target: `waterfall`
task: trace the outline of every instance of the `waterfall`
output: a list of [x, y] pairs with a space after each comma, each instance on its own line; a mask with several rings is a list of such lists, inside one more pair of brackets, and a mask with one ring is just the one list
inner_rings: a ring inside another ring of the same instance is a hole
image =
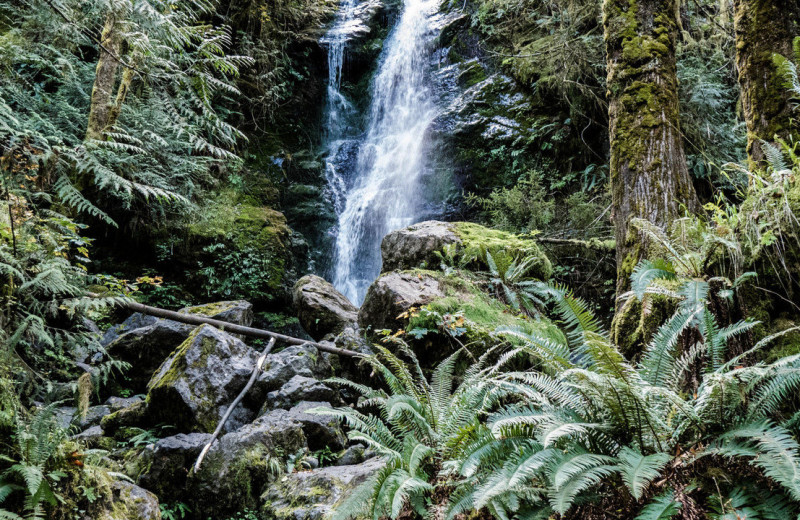
[[343, 72], [346, 44], [358, 22], [353, 18], [357, 4], [355, 0], [343, 0], [334, 25], [320, 42], [328, 48], [328, 71], [325, 131], [327, 147], [325, 165], [327, 189], [337, 215], [343, 210], [346, 191], [346, 183], [341, 168], [346, 162], [341, 155], [355, 144], [353, 137], [349, 135], [355, 114], [354, 106], [340, 90]]
[[[381, 264], [380, 241], [388, 231], [412, 224], [419, 218], [426, 200], [420, 182], [426, 172], [425, 158], [426, 132], [436, 113], [434, 98], [429, 85], [430, 49], [435, 34], [430, 20], [437, 8], [437, 0], [405, 0], [401, 16], [384, 44], [377, 71], [372, 83], [370, 103], [365, 132], [357, 137], [343, 135], [348, 131], [339, 127], [343, 118], [333, 121], [353, 106], [340, 100], [338, 76], [329, 79], [329, 139], [326, 173], [338, 219], [334, 253], [333, 284], [356, 304], [360, 304], [369, 285], [379, 275]], [[352, 141], [357, 141], [357, 153], [353, 161], [346, 160], [350, 155], [342, 151]]]

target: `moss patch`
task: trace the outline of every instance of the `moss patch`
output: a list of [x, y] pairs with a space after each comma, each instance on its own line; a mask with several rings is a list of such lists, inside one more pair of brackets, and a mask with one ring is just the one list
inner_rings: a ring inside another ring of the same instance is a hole
[[423, 329], [436, 330], [442, 316], [460, 313], [465, 321], [463, 325], [467, 342], [486, 347], [495, 343], [492, 335], [496, 329], [504, 327], [516, 328], [527, 334], [536, 335], [561, 341], [565, 341], [563, 334], [557, 326], [546, 318], [531, 319], [517, 313], [498, 300], [493, 298], [479, 287], [480, 281], [472, 273], [460, 272], [450, 276], [423, 270], [426, 275], [438, 278], [441, 287], [445, 293], [445, 297], [438, 299], [425, 306], [418, 314], [410, 319], [406, 330]]
[[474, 257], [476, 263], [483, 268], [487, 268], [487, 252], [496, 260], [499, 255], [509, 259], [525, 257], [536, 257], [529, 272], [531, 277], [546, 280], [552, 276], [553, 270], [551, 262], [537, 244], [534, 239], [522, 237], [508, 232], [492, 229], [471, 222], [458, 222], [453, 225], [453, 230], [462, 242], [463, 254]]

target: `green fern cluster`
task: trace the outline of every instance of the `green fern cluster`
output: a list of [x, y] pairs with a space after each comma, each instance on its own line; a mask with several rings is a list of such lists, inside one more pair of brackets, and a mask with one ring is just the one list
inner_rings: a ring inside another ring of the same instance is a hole
[[396, 518], [403, 512], [412, 511], [425, 517], [429, 511], [443, 510], [444, 503], [430, 502], [439, 489], [448, 490], [450, 483], [447, 476], [454, 468], [453, 461], [459, 458], [481, 424], [484, 410], [490, 409], [509, 392], [501, 385], [488, 384], [490, 375], [496, 370], [490, 362], [492, 351], [475, 361], [468, 370], [457, 378], [455, 372], [459, 359], [470, 354], [463, 349], [456, 352], [439, 364], [428, 380], [412, 350], [403, 341], [389, 337], [389, 346], [375, 345], [377, 353], [364, 359], [382, 379], [388, 389], [375, 389], [343, 379], [330, 380], [355, 390], [362, 396], [358, 408], [314, 409], [314, 413], [331, 415], [341, 418], [350, 429], [348, 436], [352, 440], [364, 443], [386, 461], [386, 467], [359, 487], [336, 511], [333, 518], [340, 520], [365, 516], [373, 518]]
[[[374, 416], [345, 408], [332, 412], [348, 422], [351, 438], [366, 442], [387, 459], [387, 467], [335, 513], [339, 519], [367, 516], [396, 518], [409, 509], [424, 517], [455, 519], [475, 511], [485, 511], [497, 518], [577, 518], [602, 512], [603, 503], [638, 520], [669, 519], [684, 510], [720, 511], [719, 519], [749, 508], [764, 518], [783, 518], [800, 513], [800, 446], [794, 436], [799, 415], [786, 408], [787, 399], [800, 387], [800, 356], [791, 356], [770, 364], [753, 361], [772, 338], [761, 341], [745, 352], [734, 356], [727, 348], [730, 340], [750, 330], [756, 323], [747, 320], [721, 327], [709, 307], [709, 281], [678, 277], [681, 270], [666, 262], [644, 262], [635, 269], [632, 297], [645, 297], [661, 280], [676, 281], [671, 293], [677, 302], [676, 312], [659, 328], [637, 363], [625, 359], [586, 304], [562, 287], [539, 283], [530, 289], [550, 305], [565, 327], [566, 341], [529, 335], [514, 329], [498, 330], [498, 336], [515, 339], [506, 352], [491, 351], [470, 368], [454, 391], [450, 391], [454, 357], [436, 369], [432, 385], [427, 384], [412, 354], [404, 345], [399, 352], [413, 364], [407, 365], [384, 347], [370, 362], [392, 391], [388, 393], [348, 383], [364, 395], [363, 407], [372, 408]], [[732, 485], [743, 470], [751, 474], [750, 488]], [[519, 359], [534, 360], [532, 369], [509, 370]]]
[[[214, 2], [189, 2], [177, 4], [158, 0], [136, 4], [127, 2], [33, 1], [25, 11], [5, 2], [0, 3], [0, 13], [8, 27], [0, 41], [0, 69], [7, 80], [0, 84], [0, 155], [6, 159], [2, 168], [7, 176], [10, 172], [9, 162], [23, 160], [37, 164], [38, 189], [73, 210], [113, 224], [130, 222], [132, 215], [158, 220], [181, 205], [186, 206], [196, 190], [198, 181], [210, 181], [209, 170], [214, 165], [231, 164], [239, 160], [231, 150], [245, 136], [226, 120], [229, 114], [223, 104], [239, 94], [233, 83], [240, 67], [252, 63], [250, 58], [227, 54], [231, 44], [230, 30], [211, 26], [205, 21], [214, 15]], [[83, 49], [96, 47], [97, 28], [111, 11], [119, 18], [116, 28], [126, 53], [116, 57], [131, 83], [125, 92], [119, 91], [115, 104], [119, 114], [112, 127], [105, 130], [102, 139], [85, 139], [96, 62], [87, 58]]]

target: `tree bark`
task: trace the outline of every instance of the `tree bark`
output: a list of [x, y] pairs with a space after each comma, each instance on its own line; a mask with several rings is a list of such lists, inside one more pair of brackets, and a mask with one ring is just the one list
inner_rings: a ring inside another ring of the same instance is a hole
[[[764, 155], [760, 145], [761, 140], [775, 144], [775, 137], [786, 139], [792, 131], [790, 95], [773, 61], [773, 55], [779, 54], [788, 58], [792, 57], [792, 40], [800, 34], [800, 2], [796, 0], [734, 0], [734, 22], [736, 42], [736, 56], [741, 92], [742, 109], [747, 127], [747, 150], [750, 167], [754, 169], [764, 167]], [[799, 127], [795, 123], [794, 130]]]
[[649, 246], [644, 236], [629, 227], [632, 218], [645, 219], [665, 229], [686, 210], [693, 211], [697, 206], [695, 191], [688, 172], [679, 123], [678, 87], [675, 49], [679, 22], [678, 0], [604, 0], [603, 11], [607, 60], [607, 78], [609, 106], [610, 165], [613, 213], [617, 246], [617, 297], [627, 290], [631, 273], [638, 261], [647, 256]]
[[102, 139], [103, 133], [108, 125], [113, 106], [112, 98], [118, 69], [120, 65], [119, 60], [122, 40], [117, 26], [118, 22], [118, 14], [112, 11], [107, 15], [100, 41], [100, 55], [96, 69], [96, 74], [92, 90], [87, 129], [85, 139]]

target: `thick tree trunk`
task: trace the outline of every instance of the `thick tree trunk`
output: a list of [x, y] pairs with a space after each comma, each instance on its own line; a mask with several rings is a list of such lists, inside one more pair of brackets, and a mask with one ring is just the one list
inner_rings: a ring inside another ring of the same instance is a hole
[[791, 58], [793, 38], [800, 35], [800, 2], [796, 0], [734, 0], [737, 61], [743, 113], [746, 122], [748, 134], [747, 150], [751, 168], [763, 167], [764, 155], [760, 145], [760, 141], [775, 142], [775, 136], [786, 139], [792, 130], [790, 96], [772, 59], [775, 53]]
[[695, 192], [688, 172], [679, 125], [675, 47], [678, 27], [678, 0], [604, 0], [603, 9], [608, 72], [609, 125], [611, 154], [610, 161], [613, 214], [617, 244], [617, 296], [627, 290], [631, 273], [637, 262], [647, 255], [648, 245], [644, 237], [629, 228], [632, 218], [645, 219], [665, 229], [686, 209], [693, 211], [697, 205]]
[[112, 12], [107, 16], [101, 36], [100, 45], [100, 55], [96, 69], [96, 75], [92, 90], [87, 128], [86, 139], [102, 139], [103, 133], [109, 123], [109, 119], [114, 105], [113, 101], [114, 87], [118, 70], [120, 66], [119, 59], [122, 41], [117, 26], [118, 21], [116, 13]]

